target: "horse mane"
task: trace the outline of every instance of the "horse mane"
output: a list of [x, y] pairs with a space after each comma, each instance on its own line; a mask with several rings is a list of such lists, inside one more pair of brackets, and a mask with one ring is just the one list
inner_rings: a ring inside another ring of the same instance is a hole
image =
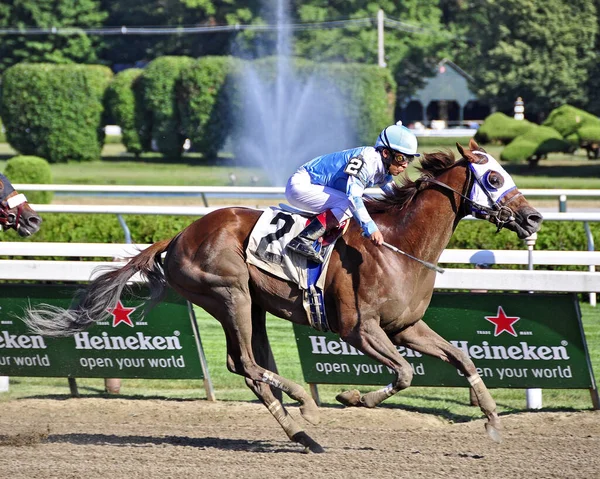
[[456, 161], [453, 152], [448, 150], [424, 154], [420, 161], [421, 166], [416, 168], [421, 174], [418, 180], [413, 181], [405, 175], [400, 178], [400, 185], [394, 183], [392, 192], [387, 194], [380, 198], [366, 198], [365, 205], [369, 213], [383, 213], [393, 210], [400, 210], [410, 203], [418, 192], [423, 186], [422, 179], [435, 177], [455, 165]]

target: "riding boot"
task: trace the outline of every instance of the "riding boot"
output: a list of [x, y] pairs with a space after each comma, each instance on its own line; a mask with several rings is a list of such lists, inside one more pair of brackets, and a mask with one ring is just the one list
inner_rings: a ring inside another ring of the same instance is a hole
[[287, 249], [293, 252], [306, 257], [311, 261], [321, 264], [323, 260], [322, 256], [315, 249], [313, 245], [315, 241], [338, 226], [337, 219], [329, 210], [320, 214], [314, 218], [310, 222], [299, 235], [292, 239], [287, 245]]

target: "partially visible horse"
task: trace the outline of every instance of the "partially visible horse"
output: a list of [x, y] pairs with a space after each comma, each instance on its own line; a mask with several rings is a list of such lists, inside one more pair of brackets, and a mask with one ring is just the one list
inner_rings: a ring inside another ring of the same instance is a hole
[[13, 187], [11, 183], [6, 176], [0, 173], [0, 230], [5, 229], [15, 229], [20, 236], [27, 237], [37, 232], [41, 226], [42, 220], [32, 208], [28, 204], [25, 195], [18, 193]]
[[[302, 302], [303, 294], [297, 286], [262, 271], [246, 262], [246, 248], [249, 236], [262, 212], [253, 209], [234, 207], [215, 211], [196, 221], [173, 238], [158, 242], [131, 259], [124, 267], [104, 274], [92, 281], [76, 307], [66, 310], [45, 305], [27, 312], [25, 320], [32, 331], [49, 336], [73, 335], [107, 316], [106, 311], [114, 306], [127, 282], [137, 272], [148, 278], [152, 300], [158, 301], [168, 284], [185, 298], [206, 310], [220, 322], [226, 335], [228, 369], [245, 377], [249, 387], [275, 417], [290, 439], [303, 445], [307, 451], [322, 452], [323, 448], [303, 431], [275, 396], [270, 387], [279, 389], [298, 402], [304, 418], [315, 425], [319, 421], [317, 404], [301, 386], [265, 368], [271, 358], [265, 323], [266, 312], [299, 324], [309, 324]], [[373, 407], [410, 385], [413, 374], [411, 366], [397, 351], [400, 345], [451, 363], [465, 375], [487, 420], [486, 428], [492, 439], [498, 439], [500, 423], [495, 403], [468, 356], [429, 328], [422, 320], [433, 293], [435, 272], [408, 257], [376, 245], [362, 236], [358, 224], [352, 223], [348, 230], [336, 243], [327, 272], [325, 287], [325, 306], [331, 329], [345, 341], [395, 372], [395, 381], [386, 387], [362, 395], [356, 390], [344, 392], [337, 397], [344, 405]], [[422, 176], [414, 182], [406, 178], [394, 194], [368, 202], [368, 209], [387, 242], [417, 258], [436, 263], [461, 218], [471, 213], [488, 220], [499, 228], [506, 227], [524, 239], [539, 229], [543, 218], [527, 201], [498, 162], [471, 140], [468, 150], [457, 144], [461, 157], [457, 162], [451, 152], [425, 153], [420, 169]]]

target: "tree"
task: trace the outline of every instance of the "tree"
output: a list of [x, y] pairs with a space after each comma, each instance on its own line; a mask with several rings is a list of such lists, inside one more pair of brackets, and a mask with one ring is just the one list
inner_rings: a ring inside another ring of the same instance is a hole
[[541, 120], [553, 109], [566, 103], [585, 108], [589, 98], [586, 86], [590, 70], [596, 61], [595, 42], [598, 29], [598, 18], [593, 0], [474, 0], [457, 16], [464, 27], [471, 47], [459, 53], [458, 61], [475, 79], [474, 87], [479, 97], [501, 111], [511, 112], [516, 98], [522, 97], [526, 105], [526, 112], [530, 118]]
[[[100, 0], [15, 0], [11, 2], [3, 2], [0, 6], [0, 28], [47, 29], [100, 27], [107, 16], [100, 8]], [[0, 72], [13, 65], [23, 61], [31, 63], [94, 63], [98, 61], [96, 53], [100, 41], [80, 32], [68, 34], [57, 33], [29, 35], [5, 35], [0, 43]]]
[[[436, 64], [445, 54], [448, 39], [440, 25], [441, 15], [437, 0], [406, 0], [402, 2], [386, 1], [353, 0], [342, 2], [326, 2], [319, 0], [297, 2], [298, 19], [303, 22], [321, 22], [350, 19], [376, 18], [378, 10], [382, 9], [388, 21], [384, 30], [385, 60], [398, 85], [398, 100], [405, 99], [422, 86], [426, 78], [432, 76]], [[296, 54], [319, 61], [356, 62], [378, 64], [378, 46], [376, 22], [369, 26], [363, 25], [332, 29], [307, 30], [298, 34], [296, 44]]]
[[[252, 23], [260, 6], [260, 1], [256, 0], [237, 1], [233, 0], [122, 0], [118, 2], [111, 0], [102, 0], [103, 7], [110, 13], [105, 25], [111, 27], [176, 27], [180, 26], [191, 27], [244, 24]], [[106, 38], [107, 48], [102, 56], [109, 64], [127, 64], [146, 63], [160, 56], [172, 55], [198, 57], [209, 55], [228, 55], [232, 41], [240, 32], [230, 32], [174, 34], [152, 34], [148, 35], [126, 34]]]

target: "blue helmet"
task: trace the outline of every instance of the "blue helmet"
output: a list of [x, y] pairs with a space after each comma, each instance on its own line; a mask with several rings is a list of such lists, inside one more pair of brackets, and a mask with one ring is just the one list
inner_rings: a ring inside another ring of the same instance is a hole
[[417, 152], [418, 141], [415, 135], [399, 121], [394, 125], [389, 126], [380, 133], [375, 144], [375, 148], [382, 147], [397, 151], [404, 154], [414, 156], [421, 156]]

